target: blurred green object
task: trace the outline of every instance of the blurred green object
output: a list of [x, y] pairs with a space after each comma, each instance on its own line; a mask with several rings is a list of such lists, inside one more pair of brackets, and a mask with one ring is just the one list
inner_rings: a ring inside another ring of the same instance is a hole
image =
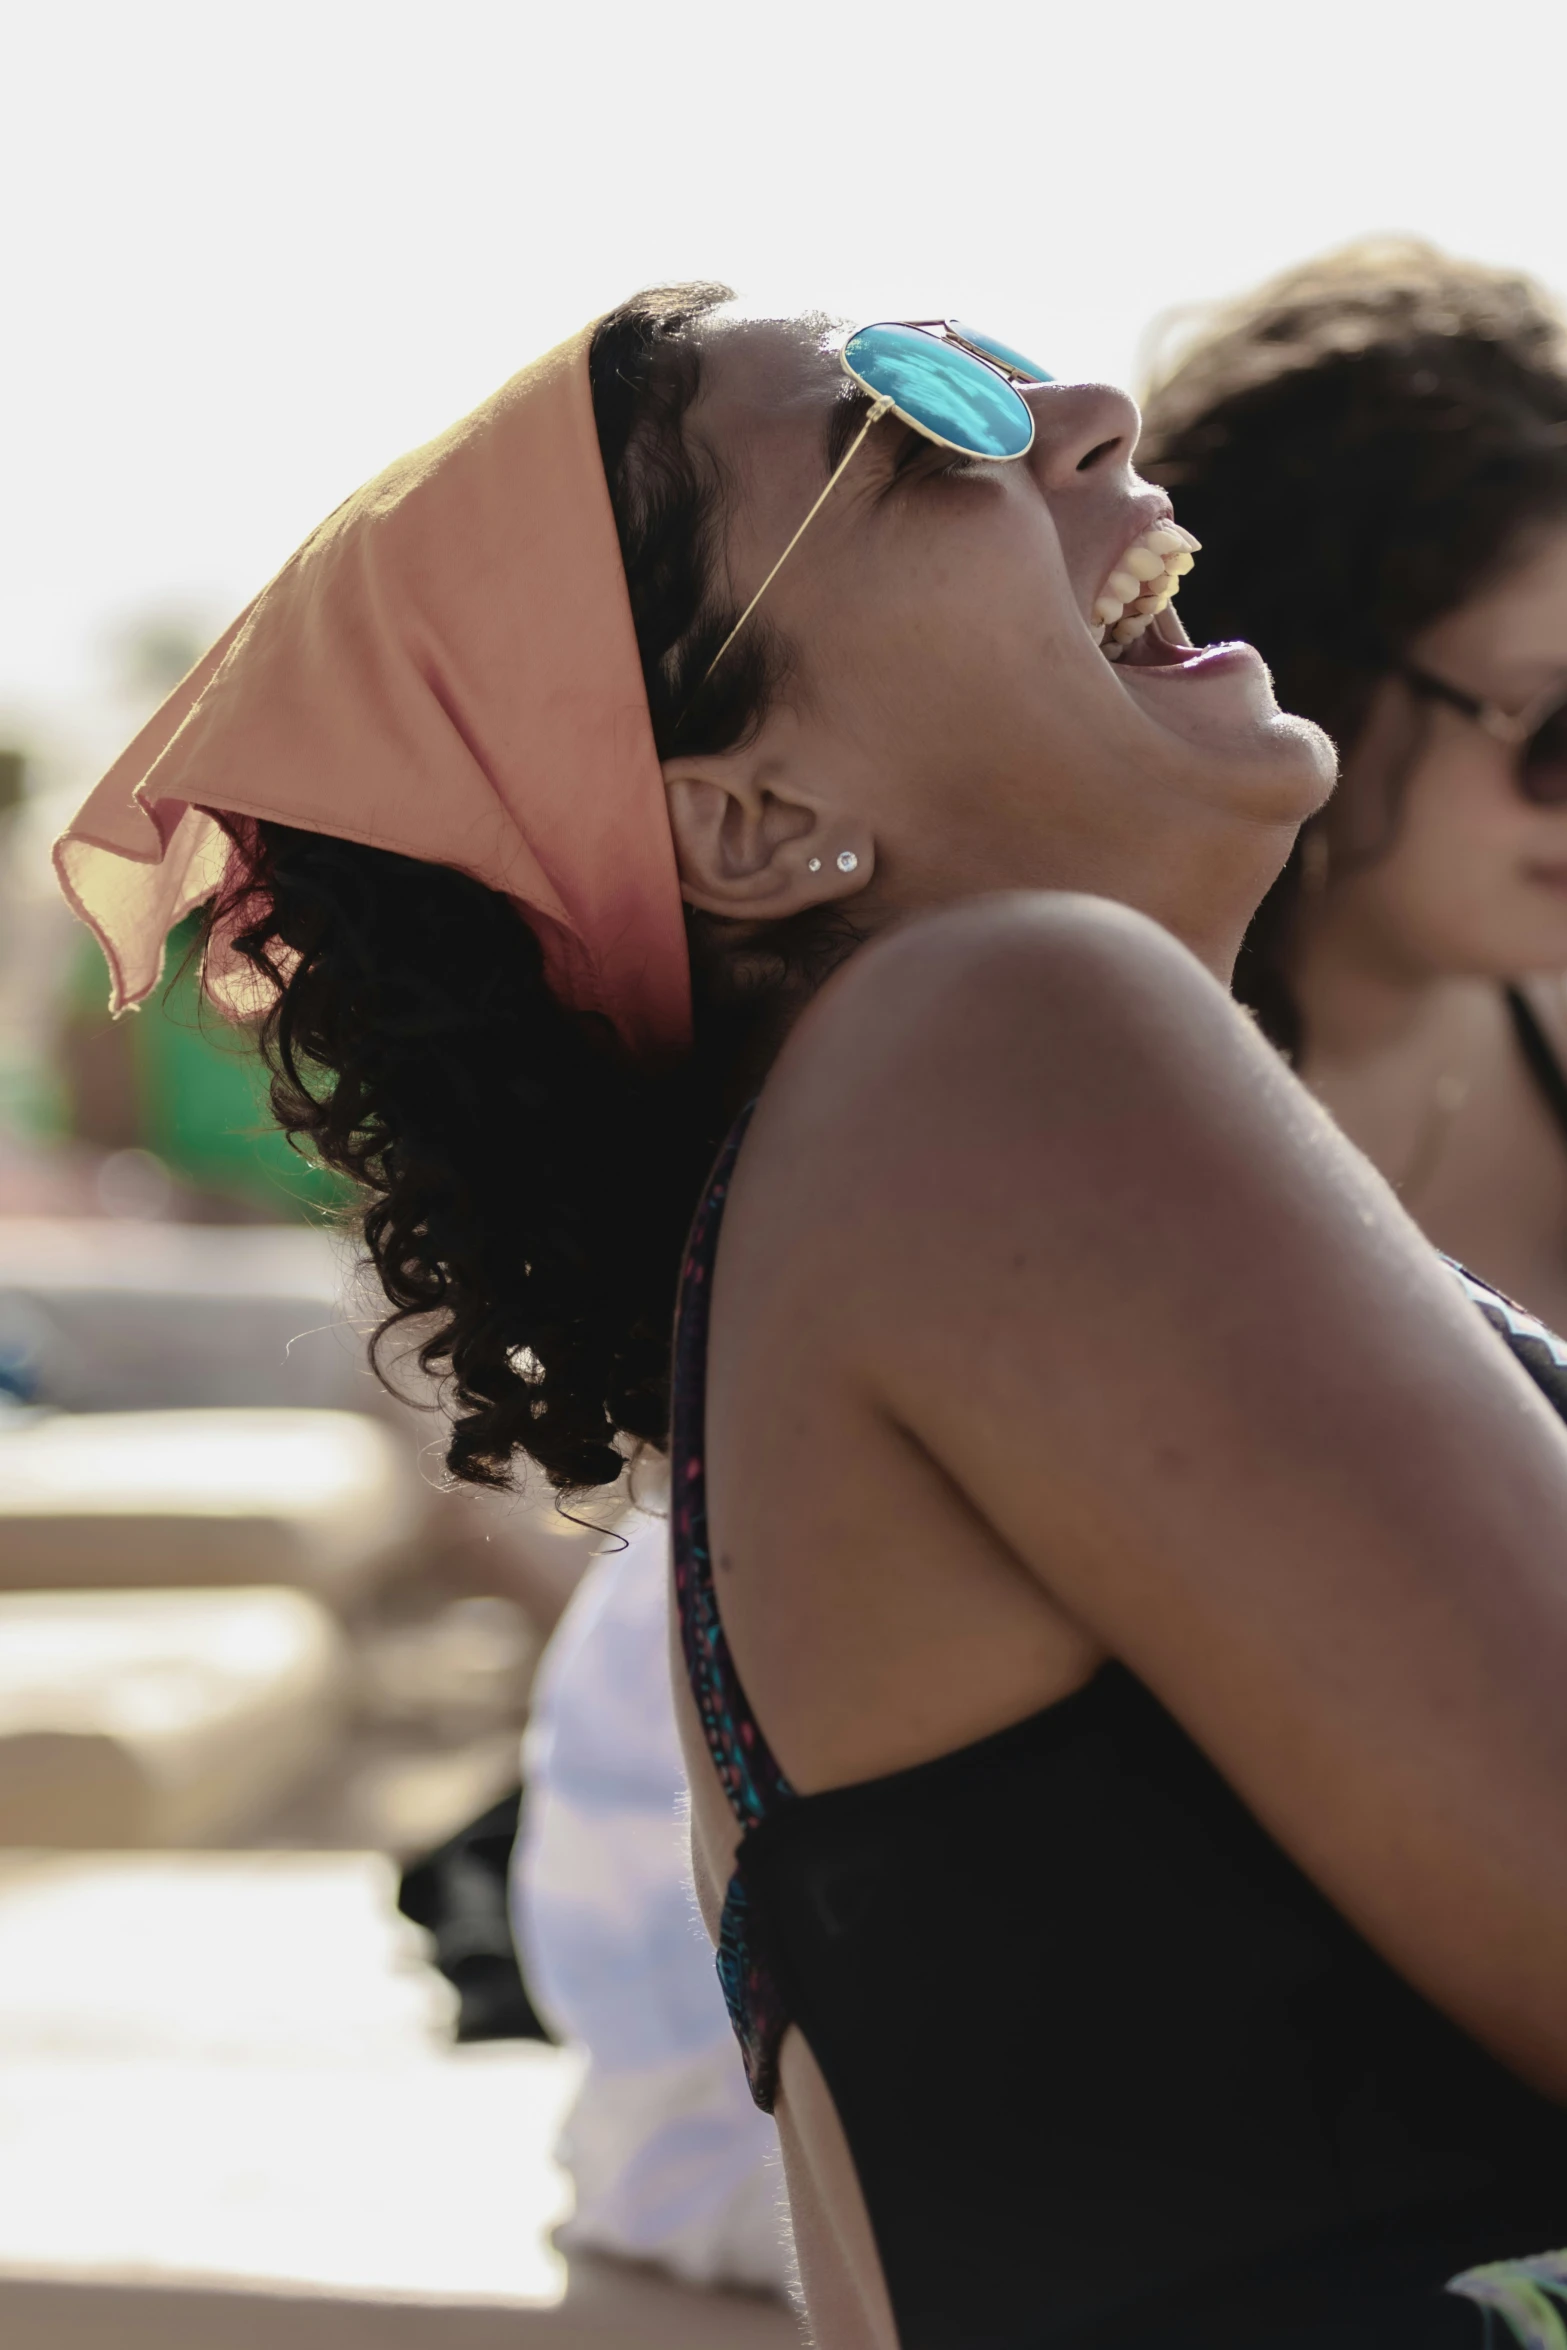
[[[315, 1221], [350, 1205], [354, 1187], [293, 1149], [272, 1118], [265, 1073], [247, 1031], [227, 1025], [201, 995], [198, 956], [193, 953], [201, 918], [195, 914], [170, 936], [164, 980], [144, 1005], [117, 1025], [128, 1046], [138, 1144], [188, 1185], [237, 1197], [275, 1217]], [[76, 997], [78, 1017], [107, 1021], [105, 973], [97, 943], [85, 937]]]

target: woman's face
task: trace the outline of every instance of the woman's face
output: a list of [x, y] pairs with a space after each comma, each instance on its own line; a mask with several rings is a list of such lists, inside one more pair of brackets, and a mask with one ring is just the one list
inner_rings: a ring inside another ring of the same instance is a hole
[[[1406, 687], [1393, 680], [1381, 686], [1356, 749], [1347, 760], [1345, 788], [1329, 822], [1329, 891], [1324, 916], [1340, 929], [1350, 926], [1369, 952], [1416, 975], [1446, 973], [1507, 977], [1567, 969], [1567, 807], [1532, 806], [1516, 788], [1517, 753], [1460, 712], [1438, 704], [1412, 712]], [[1567, 526], [1535, 535], [1525, 555], [1492, 586], [1427, 630], [1411, 648], [1411, 661], [1429, 674], [1514, 714], [1567, 684]], [[1378, 855], [1371, 839], [1363, 867], [1356, 864], [1356, 810], [1371, 828], [1382, 780], [1416, 722], [1419, 748], [1402, 784], [1392, 843]]]
[[[1101, 386], [1047, 385], [1026, 392], [1037, 434], [1029, 456], [1007, 465], [962, 461], [888, 419], [875, 427], [759, 608], [793, 655], [786, 687], [758, 740], [741, 753], [670, 763], [671, 803], [687, 896], [717, 912], [776, 916], [820, 899], [858, 895], [867, 921], [998, 887], [1041, 886], [1094, 890], [1150, 911], [1215, 962], [1224, 958], [1332, 776], [1332, 752], [1317, 728], [1279, 713], [1263, 662], [1239, 645], [1193, 657], [1171, 611], [1117, 664], [1096, 643], [1092, 609], [1130, 547], [1171, 510], [1167, 496], [1131, 471], [1138, 416], [1126, 396]], [[725, 566], [737, 607], [751, 597], [824, 484], [851, 420], [835, 347], [795, 323], [722, 323], [711, 330], [691, 430], [717, 457], [727, 488]]]

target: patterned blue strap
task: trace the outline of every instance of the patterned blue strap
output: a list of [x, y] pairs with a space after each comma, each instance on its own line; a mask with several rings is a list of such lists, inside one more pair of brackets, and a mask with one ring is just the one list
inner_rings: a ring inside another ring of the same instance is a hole
[[1567, 1421], [1567, 1345], [1544, 1324], [1499, 1290], [1475, 1276], [1456, 1261], [1444, 1256], [1441, 1261], [1558, 1413]]
[[[693, 1226], [683, 1270], [677, 1319], [671, 1425], [672, 1552], [682, 1651], [709, 1753], [745, 1837], [793, 1794], [751, 1711], [732, 1658], [718, 1611], [708, 1531], [704, 1460], [706, 1383], [712, 1276], [723, 1212], [738, 1152], [751, 1115], [749, 1107], [728, 1138]], [[756, 2105], [771, 2112], [777, 2092], [779, 2050], [789, 2017], [760, 1951], [739, 1869], [729, 1883], [720, 1924], [717, 1971]]]
[[792, 1793], [754, 1717], [731, 1656], [717, 1606], [708, 1532], [705, 1474], [705, 1414], [712, 1275], [724, 1207], [738, 1153], [755, 1104], [751, 1104], [730, 1132], [692, 1229], [683, 1270], [677, 1318], [671, 1424], [672, 1553], [684, 1660], [714, 1765], [742, 1829], [754, 1825]]
[[1488, 2317], [1498, 2315], [1522, 2350], [1567, 2350], [1567, 2330], [1555, 2302], [1567, 2303], [1567, 2251], [1558, 2251], [1475, 2267], [1449, 2280], [1444, 2290], [1478, 2304]]

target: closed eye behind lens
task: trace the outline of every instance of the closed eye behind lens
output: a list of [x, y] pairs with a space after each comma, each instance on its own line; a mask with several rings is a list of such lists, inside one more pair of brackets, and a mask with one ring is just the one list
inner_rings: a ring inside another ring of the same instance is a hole
[[855, 332], [844, 347], [843, 363], [865, 390], [890, 400], [903, 420], [938, 442], [989, 463], [1023, 456], [1034, 441], [1033, 413], [1006, 378], [955, 344], [895, 322], [883, 322]]

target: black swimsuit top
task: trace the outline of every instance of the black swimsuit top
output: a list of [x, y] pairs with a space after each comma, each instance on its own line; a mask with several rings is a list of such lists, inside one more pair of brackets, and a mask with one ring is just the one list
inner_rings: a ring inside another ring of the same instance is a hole
[[[1518, 2259], [1567, 2240], [1567, 2113], [1527, 2088], [1393, 1972], [1266, 1834], [1173, 1718], [1127, 1670], [1109, 1663], [1073, 1696], [963, 1750], [874, 1781], [802, 1797], [790, 1788], [744, 1695], [720, 1621], [708, 1547], [703, 1452], [710, 1286], [723, 1207], [746, 1119], [728, 1141], [691, 1235], [678, 1315], [672, 1441], [674, 1566], [684, 1657], [713, 1761], [743, 1832], [722, 1918], [718, 1969], [757, 2103], [772, 2105], [783, 2030], [798, 2025], [824, 2074], [854, 2158], [904, 2350], [1481, 2350], [1482, 2331], [1511, 2317], [1520, 2342], [1546, 2344], [1554, 2285], [1567, 2297], [1567, 2256], [1525, 2270]], [[1565, 1418], [1567, 1348], [1508, 1300], [1453, 1266], [1469, 1297]]]

